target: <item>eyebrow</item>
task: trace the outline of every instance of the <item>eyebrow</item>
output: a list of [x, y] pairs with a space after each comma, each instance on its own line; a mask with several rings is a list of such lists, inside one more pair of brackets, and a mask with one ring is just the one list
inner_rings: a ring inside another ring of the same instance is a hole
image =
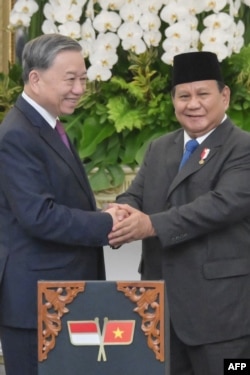
[[[67, 75], [74, 75], [74, 76], [78, 75], [75, 71], [68, 71], [64, 74]], [[84, 72], [80, 74], [80, 76], [87, 76], [87, 71], [84, 71]]]

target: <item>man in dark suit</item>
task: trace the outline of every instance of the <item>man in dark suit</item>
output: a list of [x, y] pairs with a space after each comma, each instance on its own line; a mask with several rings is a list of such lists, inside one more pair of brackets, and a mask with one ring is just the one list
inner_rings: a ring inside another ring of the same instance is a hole
[[64, 36], [51, 34], [42, 36], [26, 44], [23, 54], [23, 69], [24, 91], [6, 117], [0, 127], [0, 308], [0, 333], [5, 363], [6, 375], [37, 375], [37, 280], [105, 280], [105, 272], [102, 246], [108, 244], [108, 234], [119, 217], [116, 208], [102, 212], [96, 210], [95, 200], [82, 164], [73, 146], [64, 134], [64, 142], [55, 128], [59, 116], [63, 114], [72, 114], [80, 97], [84, 93], [86, 84], [86, 69], [80, 45], [72, 39]]
[[[208, 52], [194, 52], [177, 55], [174, 60], [172, 95], [176, 116], [183, 128], [159, 138], [150, 144], [143, 163], [138, 174], [129, 189], [116, 200], [124, 204], [130, 215], [127, 219], [115, 225], [110, 236], [110, 245], [115, 246], [143, 238], [141, 268], [142, 279], [165, 279], [170, 313], [170, 339], [171, 375], [223, 375], [223, 358], [250, 358], [250, 146], [250, 135], [234, 125], [225, 114], [230, 100], [230, 91], [223, 81], [216, 55]], [[198, 145], [184, 165], [180, 169], [180, 162], [188, 140]]]

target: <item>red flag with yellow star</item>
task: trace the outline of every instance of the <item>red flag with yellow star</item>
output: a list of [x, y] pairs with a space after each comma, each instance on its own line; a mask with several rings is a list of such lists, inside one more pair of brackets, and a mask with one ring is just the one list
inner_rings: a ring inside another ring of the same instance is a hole
[[134, 332], [135, 322], [134, 320], [108, 320], [110, 321], [106, 321], [103, 332], [103, 344], [106, 345], [128, 345], [132, 343], [133, 339]]

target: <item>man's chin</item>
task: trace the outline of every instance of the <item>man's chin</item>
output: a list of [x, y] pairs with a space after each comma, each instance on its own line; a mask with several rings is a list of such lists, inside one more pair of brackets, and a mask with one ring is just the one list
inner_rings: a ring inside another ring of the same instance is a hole
[[71, 106], [73, 107], [68, 107], [63, 109], [62, 112], [63, 115], [70, 115], [70, 114], [74, 113], [76, 107], [74, 106], [75, 107]]

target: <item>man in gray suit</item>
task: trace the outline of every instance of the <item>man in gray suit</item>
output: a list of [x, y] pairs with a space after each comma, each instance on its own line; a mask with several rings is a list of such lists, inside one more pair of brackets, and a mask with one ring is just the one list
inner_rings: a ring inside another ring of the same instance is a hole
[[117, 208], [102, 212], [96, 210], [95, 200], [82, 164], [65, 133], [62, 140], [56, 126], [59, 115], [72, 113], [86, 87], [86, 69], [80, 45], [73, 39], [60, 35], [51, 34], [39, 37], [26, 44], [23, 54], [23, 69], [24, 91], [6, 117], [0, 127], [0, 308], [0, 333], [6, 370], [6, 375], [37, 375], [37, 280], [105, 280], [105, 272], [102, 246], [108, 244], [108, 234], [118, 219]]
[[[153, 141], [149, 146], [143, 163], [138, 174], [128, 190], [117, 198], [117, 202], [129, 212], [129, 217], [115, 226], [109, 237], [111, 246], [118, 246], [126, 242], [143, 239], [142, 257], [140, 268], [143, 279], [165, 279], [170, 312], [170, 337], [171, 375], [223, 375], [223, 359], [228, 358], [250, 358], [250, 135], [234, 125], [226, 114], [230, 99], [230, 89], [224, 84], [216, 54], [208, 52], [193, 52], [177, 55], [174, 60], [172, 87], [172, 98], [176, 116], [183, 128]], [[186, 157], [186, 144], [190, 140], [197, 145], [189, 154], [189, 159], [180, 167], [183, 151]]]

